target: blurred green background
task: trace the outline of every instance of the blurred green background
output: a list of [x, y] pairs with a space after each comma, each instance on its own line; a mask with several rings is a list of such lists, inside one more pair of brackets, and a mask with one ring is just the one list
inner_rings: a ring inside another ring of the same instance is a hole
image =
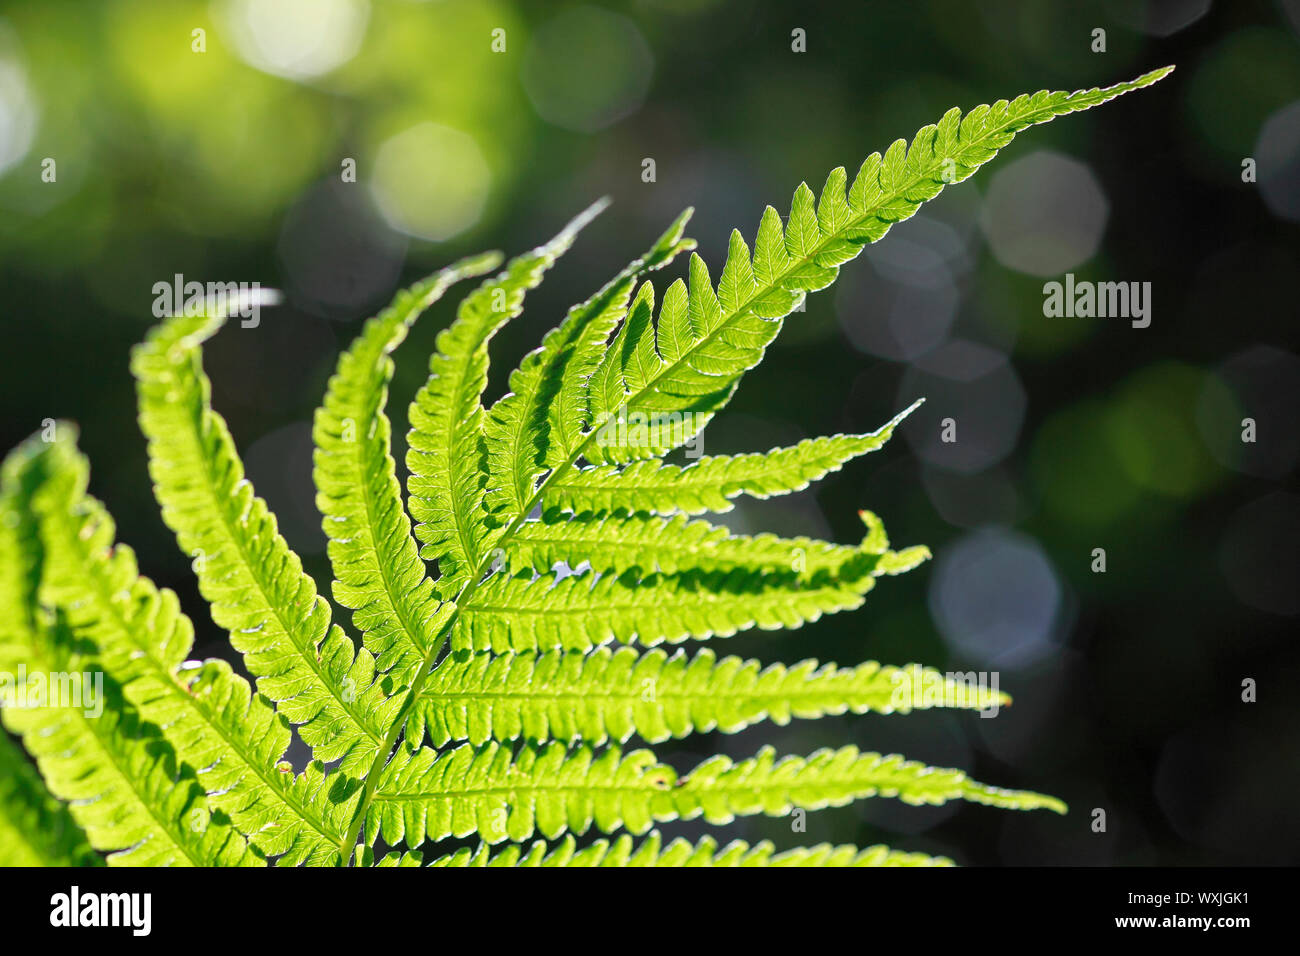
[[[767, 740], [793, 753], [847, 743], [968, 769], [981, 780], [1061, 795], [1072, 813], [1015, 815], [970, 805], [918, 809], [881, 799], [812, 814], [802, 835], [781, 819], [744, 819], [732, 831], [784, 845], [883, 841], [976, 864], [1300, 863], [1297, 575], [1300, 360], [1295, 356], [1300, 207], [1300, 4], [1195, 0], [1079, 4], [968, 2], [781, 4], [672, 0], [596, 4], [381, 0], [44, 0], [0, 3], [0, 343], [6, 448], [57, 416], [78, 420], [93, 466], [92, 491], [107, 503], [147, 574], [180, 594], [199, 631], [198, 654], [228, 654], [151, 496], [126, 361], [151, 323], [154, 282], [257, 281], [287, 294], [254, 328], [227, 327], [207, 349], [215, 399], [286, 536], [327, 591], [328, 569], [310, 482], [310, 418], [340, 349], [398, 287], [461, 255], [489, 247], [522, 252], [601, 194], [615, 199], [494, 344], [493, 398], [514, 365], [564, 313], [645, 248], [686, 204], [698, 209], [690, 230], [716, 274], [733, 225], [752, 238], [765, 203], [786, 212], [792, 190], [938, 120], [944, 111], [1035, 90], [1104, 86], [1171, 62], [1179, 69], [1157, 87], [1027, 132], [972, 180], [949, 191], [844, 269], [840, 282], [811, 298], [703, 439], [706, 454], [754, 450], [834, 431], [874, 429], [920, 394], [929, 399], [889, 446], [795, 497], [737, 506], [729, 525], [857, 541], [862, 506], [881, 514], [897, 545], [930, 544], [936, 560], [875, 590], [864, 609], [789, 633], [738, 636], [718, 648], [766, 660], [919, 661], [945, 669], [994, 671], [1016, 703], [991, 720], [965, 713], [833, 718], [658, 748], [680, 766], [716, 749], [746, 756]], [[1152, 283], [1152, 323], [1043, 317], [1043, 282], [1063, 277]], [[449, 305], [425, 318], [401, 352], [391, 411], [397, 434]], [[957, 442], [939, 441], [942, 419], [957, 421]], [[1240, 441], [1244, 417], [1256, 421], [1257, 441]], [[1258, 702], [1241, 701], [1245, 679], [1258, 682]], [[1106, 549], [1106, 573], [1093, 573], [1094, 548]]]

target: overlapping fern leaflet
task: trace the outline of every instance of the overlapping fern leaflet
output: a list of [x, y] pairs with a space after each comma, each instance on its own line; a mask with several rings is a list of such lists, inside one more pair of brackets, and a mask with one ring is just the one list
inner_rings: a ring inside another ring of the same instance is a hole
[[[0, 671], [23, 678], [22, 685], [11, 688], [21, 702], [7, 701], [0, 711], [6, 729], [21, 736], [51, 792], [69, 805], [68, 811], [93, 849], [110, 853], [110, 864], [134, 866], [177, 865], [259, 865], [263, 863], [224, 814], [214, 812], [191, 767], [178, 763], [175, 752], [156, 725], [144, 722], [126, 702], [103, 661], [97, 657], [99, 646], [72, 631], [64, 608], [45, 595], [47, 554], [36, 516], [34, 498], [42, 493], [50, 462], [39, 441], [31, 441], [6, 458], [0, 500], [0, 600], [5, 610], [0, 639]], [[81, 841], [75, 831], [67, 836], [74, 848]], [[54, 613], [38, 612], [45, 605]]]
[[150, 471], [165, 522], [176, 534], [181, 549], [193, 558], [201, 592], [210, 604], [214, 622], [230, 631], [232, 645], [243, 654], [247, 669], [258, 678], [257, 687], [297, 729], [317, 760], [339, 762], [343, 773], [365, 773], [381, 747], [401, 700], [386, 695], [376, 678], [375, 657], [364, 647], [358, 650], [339, 627], [331, 624], [331, 610], [277, 529], [275, 518], [249, 483], [224, 420], [210, 405], [210, 385], [201, 365], [201, 344], [218, 330], [226, 317], [218, 312], [208, 315], [179, 315], [163, 321], [132, 354], [132, 369], [137, 379], [140, 425], [148, 441]]
[[423, 556], [439, 561], [439, 591], [445, 596], [453, 596], [482, 561], [488, 536], [484, 499], [487, 453], [483, 432], [484, 411], [480, 401], [487, 384], [488, 344], [495, 332], [522, 311], [525, 293], [540, 282], [546, 270], [569, 248], [578, 232], [608, 204], [601, 200], [572, 221], [548, 243], [512, 260], [503, 273], [488, 281], [464, 299], [452, 324], [437, 337], [437, 349], [430, 362], [430, 377], [410, 406], [409, 495], [417, 536], [425, 545]]
[[138, 575], [134, 554], [128, 546], [114, 543], [114, 524], [100, 503], [85, 494], [89, 468], [85, 458], [75, 451], [72, 426], [58, 427], [59, 439], [40, 448], [41, 482], [31, 496], [44, 550], [41, 587], [43, 601], [63, 609], [71, 637], [98, 648], [97, 660], [142, 718], [164, 729], [180, 761], [194, 769], [214, 808], [227, 814], [265, 856], [281, 856], [284, 863], [335, 861], [350, 809], [343, 793], [328, 794], [323, 769], [318, 763], [297, 777], [281, 765], [291, 737], [289, 723], [223, 661], [189, 662], [194, 627], [179, 608], [175, 594]]
[[[496, 256], [468, 258], [401, 293], [342, 357], [315, 422], [315, 476], [339, 604], [352, 610], [360, 647], [345, 634], [249, 483], [201, 367], [201, 346], [223, 323], [219, 313], [166, 319], [132, 356], [151, 471], [165, 520], [194, 562], [200, 589], [257, 683], [256, 693], [223, 662], [188, 662], [194, 632], [173, 594], [142, 577], [104, 509], [86, 494], [88, 468], [63, 424], [55, 441], [31, 440], [6, 460], [0, 509], [0, 671], [102, 673], [105, 714], [93, 718], [75, 706], [3, 707], [2, 717], [40, 767], [44, 789], [7, 740], [0, 740], [0, 834], [46, 824], [51, 832], [5, 845], [0, 861], [83, 862], [90, 847], [120, 864], [375, 864], [377, 840], [395, 848], [377, 866], [423, 865], [427, 841], [478, 834], [480, 848], [433, 857], [432, 866], [735, 866], [944, 865], [951, 861], [887, 849], [664, 842], [652, 827], [673, 820], [729, 821], [887, 796], [918, 805], [960, 800], [1008, 809], [1066, 809], [1055, 797], [988, 786], [962, 772], [850, 747], [782, 757], [770, 746], [743, 760], [717, 755], [684, 772], [647, 749], [621, 746], [851, 712], [889, 714], [930, 706], [981, 709], [1008, 699], [916, 665], [769, 665], [704, 649], [668, 651], [657, 646], [727, 637], [750, 628], [791, 628], [860, 606], [880, 578], [909, 571], [930, 556], [923, 546], [892, 549], [881, 519], [865, 510], [858, 544], [733, 533], [696, 515], [729, 510], [735, 497], [791, 494], [885, 444], [911, 408], [871, 433], [814, 438], [761, 454], [705, 457], [683, 466], [663, 459], [706, 427], [806, 295], [833, 282], [840, 267], [949, 184], [964, 180], [1023, 129], [1158, 81], [1170, 67], [1106, 89], [1027, 95], [945, 117], [865, 161], [851, 184], [843, 168], [832, 171], [820, 196], [800, 185], [786, 222], [769, 206], [751, 246], [735, 231], [716, 285], [700, 256], [659, 296], [648, 277], [695, 246], [684, 234], [688, 209], [647, 252], [565, 316], [511, 376], [509, 393], [485, 409], [489, 342], [603, 203], [472, 291], [438, 341], [428, 380], [412, 402], [406, 518], [384, 409], [395, 350], [416, 317], [453, 282], [497, 268]], [[299, 775], [282, 759], [295, 728], [315, 758]], [[576, 839], [594, 830], [613, 835], [583, 845]]]
[[[495, 850], [483, 844], [476, 850], [465, 849], [434, 859], [429, 866], [442, 867], [706, 867], [731, 868], [758, 867], [932, 867], [953, 865], [948, 858], [896, 851], [884, 846], [862, 848], [824, 844], [777, 853], [772, 843], [765, 841], [753, 846], [739, 839], [719, 848], [716, 840], [706, 837], [693, 844], [679, 837], [665, 845], [658, 831], [652, 831], [638, 845], [627, 833], [612, 840], [600, 839], [581, 849], [570, 835], [552, 847], [540, 840], [528, 846], [511, 845]], [[379, 865], [400, 865], [395, 855]]]
[[575, 425], [581, 421], [585, 404], [584, 382], [599, 358], [609, 334], [626, 309], [635, 281], [644, 274], [663, 268], [682, 252], [695, 248], [695, 241], [682, 236], [693, 210], [688, 207], [645, 254], [634, 261], [592, 297], [571, 309], [559, 326], [545, 335], [542, 346], [527, 355], [508, 381], [511, 391], [492, 406], [485, 428], [493, 480], [486, 493], [485, 506], [498, 524], [505, 524], [528, 512], [538, 477], [576, 446], [577, 432]]
[[[794, 446], [750, 454], [702, 457], [686, 466], [666, 464], [657, 458], [637, 461], [623, 468], [604, 465], [571, 472], [546, 486], [543, 507], [581, 513], [639, 512], [657, 514], [724, 512], [732, 509], [731, 499], [743, 494], [759, 499], [799, 491], [857, 457], [883, 447], [897, 425], [919, 405], [919, 401], [874, 432], [857, 435], [839, 435], [805, 440]], [[637, 424], [621, 432], [611, 427], [610, 432], [625, 439], [626, 444], [639, 445]]]
[[607, 833], [622, 828], [634, 833], [646, 832], [655, 821], [704, 819], [712, 824], [730, 824], [736, 817], [763, 813], [780, 817], [795, 809], [815, 810], [873, 796], [895, 797], [913, 805], [938, 805], [956, 798], [1011, 809], [1066, 809], [1059, 800], [1028, 792], [1003, 790], [972, 781], [960, 770], [934, 768], [893, 755], [860, 752], [854, 747], [820, 750], [808, 757], [778, 757], [770, 746], [744, 761], [716, 755], [683, 776], [644, 748], [624, 755], [620, 747], [611, 745], [598, 752], [585, 745], [571, 749], [557, 741], [542, 745], [526, 744], [515, 752], [492, 741], [478, 748], [466, 744], [447, 753], [399, 751], [384, 771], [368, 824], [367, 836], [416, 847], [428, 840], [476, 833], [484, 842], [521, 841], [539, 834], [550, 839], [566, 832], [582, 835], [593, 827]]
[[103, 864], [68, 810], [49, 790], [21, 751], [5, 734], [0, 733], [0, 867], [42, 867], [97, 866]]
[[456, 281], [485, 273], [500, 264], [498, 253], [464, 260], [401, 292], [391, 306], [367, 323], [354, 345], [341, 356], [315, 420], [315, 480], [335, 579], [333, 591], [337, 603], [354, 610], [353, 621], [394, 690], [406, 687], [435, 639], [447, 609], [437, 599], [412, 535], [391, 455], [391, 427], [384, 410], [394, 366], [389, 354], [404, 340], [412, 323]]
[[[708, 648], [691, 656], [656, 649], [642, 654], [630, 647], [600, 648], [589, 654], [560, 650], [518, 653], [458, 652], [435, 671], [421, 693], [421, 707], [431, 743], [440, 747], [451, 741], [578, 740], [594, 745], [627, 740], [634, 734], [651, 743], [711, 731], [736, 732], [765, 719], [785, 725], [793, 718], [812, 719], [845, 712], [906, 713], [912, 709], [945, 706], [978, 709], [1010, 703], [1005, 695], [969, 686], [943, 674], [917, 666], [899, 668], [868, 662], [848, 669], [807, 659], [789, 667], [777, 664], [764, 668], [758, 661], [729, 656], [720, 659]], [[911, 692], [913, 688], [933, 688], [928, 696]]]

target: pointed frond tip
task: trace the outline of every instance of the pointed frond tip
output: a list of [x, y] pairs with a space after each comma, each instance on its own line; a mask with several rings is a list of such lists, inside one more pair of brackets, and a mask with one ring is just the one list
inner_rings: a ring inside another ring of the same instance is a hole
[[211, 404], [211, 386], [202, 366], [202, 342], [220, 328], [223, 316], [175, 316], [165, 319], [133, 350], [131, 368], [136, 380], [140, 428], [144, 432], [155, 496], [182, 552], [192, 559], [201, 594], [209, 602], [213, 621], [230, 632], [230, 642], [257, 681], [256, 687], [295, 728], [317, 761], [338, 762], [340, 772], [363, 775], [381, 750], [401, 702], [380, 678], [373, 654], [363, 645], [359, 650], [333, 617], [333, 609], [278, 530], [278, 520], [250, 483], [226, 422]]
[[408, 685], [436, 637], [448, 609], [437, 600], [407, 517], [391, 451], [391, 428], [385, 408], [395, 365], [390, 357], [418, 318], [456, 282], [487, 273], [499, 265], [503, 256], [494, 252], [465, 258], [401, 292], [390, 306], [366, 324], [360, 336], [340, 358], [314, 422], [314, 478], [334, 579], [333, 593], [338, 604], [354, 610], [353, 622], [386, 678], [398, 686]]

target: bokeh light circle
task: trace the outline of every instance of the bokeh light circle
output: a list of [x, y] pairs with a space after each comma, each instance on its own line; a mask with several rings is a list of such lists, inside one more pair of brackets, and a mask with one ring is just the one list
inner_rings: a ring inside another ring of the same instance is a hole
[[351, 60], [361, 46], [369, 13], [368, 0], [223, 0], [218, 9], [219, 20], [223, 23], [239, 56], [251, 65], [267, 73], [295, 80], [307, 80], [326, 74]]
[[579, 132], [593, 132], [607, 127], [637, 110], [645, 100], [653, 70], [653, 54], [636, 25], [626, 17], [588, 6], [570, 8], [541, 26], [531, 39], [525, 54], [522, 78], [525, 92], [540, 117], [553, 125]]
[[1097, 252], [1109, 213], [1108, 201], [1089, 166], [1058, 153], [1042, 149], [1000, 168], [991, 179], [980, 222], [994, 256], [1006, 267], [1035, 276], [1056, 276], [1082, 265]]
[[408, 128], [383, 142], [376, 153], [370, 180], [371, 192], [381, 213], [392, 228], [418, 238], [441, 241], [452, 237], [474, 225], [481, 216], [490, 190], [491, 176], [485, 159], [476, 141], [464, 132], [431, 121]]
[[1300, 222], [1300, 101], [1296, 101], [1271, 114], [1261, 129], [1253, 156], [1257, 163], [1257, 175], [1260, 192], [1270, 210], [1279, 217], [1293, 222]]
[[35, 132], [38, 110], [23, 67], [15, 58], [0, 55], [0, 176], [17, 163], [28, 153]]
[[1049, 650], [1062, 616], [1064, 590], [1050, 561], [1035, 540], [1010, 530], [987, 528], [969, 533], [939, 553], [929, 592], [929, 605], [932, 617], [950, 648], [964, 659], [991, 666], [1020, 666], [1040, 658]]
[[938, 220], [918, 215], [892, 229], [889, 242], [867, 247], [867, 264], [843, 272], [835, 296], [836, 314], [844, 334], [859, 351], [897, 361], [912, 361], [947, 340], [960, 303], [956, 273], [969, 271], [970, 263], [963, 238], [951, 226]]
[[[923, 396], [927, 399], [918, 416], [918, 425], [902, 431], [912, 448], [928, 463], [964, 473], [978, 472], [1003, 460], [1014, 449], [1025, 415], [1027, 397], [1018, 375], [1003, 353], [978, 343], [956, 338], [920, 357], [902, 376], [896, 401], [900, 408]], [[952, 419], [952, 434], [945, 435], [943, 420]]]
[[[1300, 438], [1292, 424], [1295, 409], [1300, 407], [1300, 357], [1274, 346], [1261, 344], [1239, 351], [1219, 364], [1215, 376], [1208, 377], [1198, 397], [1195, 417], [1202, 439], [1219, 463], [1241, 472], [1262, 477], [1279, 478], [1290, 472], [1300, 460]], [[1242, 423], [1248, 421], [1253, 424], [1253, 441], [1242, 440], [1249, 427]]]
[[1286, 492], [1275, 492], [1248, 504], [1233, 515], [1220, 543], [1219, 556], [1222, 572], [1235, 596], [1246, 605], [1275, 615], [1288, 616], [1300, 615], [1300, 590], [1296, 585], [1300, 578], [1300, 553], [1295, 545], [1300, 539], [1300, 496]]
[[277, 243], [277, 254], [283, 268], [285, 286], [298, 307], [330, 319], [353, 319], [381, 304], [383, 297], [390, 294], [400, 275], [408, 240], [387, 228], [358, 186], [329, 179], [306, 191], [284, 217]]

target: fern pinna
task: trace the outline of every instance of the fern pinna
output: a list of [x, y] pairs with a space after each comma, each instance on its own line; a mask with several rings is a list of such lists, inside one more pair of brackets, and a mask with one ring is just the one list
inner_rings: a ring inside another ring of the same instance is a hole
[[[512, 260], [462, 300], [411, 406], [406, 502], [396, 475], [385, 408], [394, 352], [417, 317], [454, 283], [498, 269], [497, 254], [466, 259], [399, 294], [342, 356], [315, 421], [315, 478], [339, 607], [348, 609], [357, 643], [278, 532], [275, 518], [250, 485], [202, 368], [202, 344], [222, 326], [222, 312], [166, 318], [137, 349], [132, 360], [155, 494], [219, 626], [226, 629], [257, 689], [222, 661], [189, 661], [194, 631], [173, 593], [145, 579], [102, 505], [87, 495], [88, 467], [66, 422], [47, 428], [8, 456], [0, 496], [0, 669], [9, 677], [2, 719], [40, 769], [38, 778], [13, 742], [0, 737], [0, 862], [216, 865], [680, 865], [911, 865], [949, 862], [889, 849], [818, 846], [777, 852], [770, 844], [661, 842], [656, 822], [788, 814], [880, 795], [922, 805], [961, 799], [1007, 808], [1065, 810], [1058, 799], [979, 784], [962, 773], [848, 747], [780, 757], [768, 746], [745, 760], [716, 756], [685, 772], [626, 744], [839, 713], [891, 712], [915, 706], [987, 707], [997, 692], [945, 693], [898, 704], [900, 682], [945, 679], [921, 667], [778, 665], [662, 646], [726, 637], [749, 628], [785, 629], [860, 606], [879, 578], [908, 571], [929, 557], [925, 547], [892, 548], [879, 518], [867, 511], [859, 544], [735, 535], [697, 516], [730, 509], [733, 497], [791, 493], [884, 444], [907, 410], [873, 433], [813, 439], [762, 454], [704, 457], [681, 467], [662, 458], [695, 437], [724, 405], [806, 295], [832, 283], [842, 265], [945, 187], [968, 177], [1023, 129], [1158, 81], [1169, 68], [1106, 89], [1030, 94], [944, 118], [865, 161], [851, 184], [843, 168], [832, 171], [819, 197], [801, 184], [786, 220], [767, 207], [751, 248], [736, 231], [717, 283], [685, 234], [688, 209], [647, 252], [566, 315], [510, 376], [507, 396], [485, 405], [489, 343], [602, 205], [591, 207], [546, 244]], [[58, 674], [102, 677], [102, 714], [50, 692]], [[657, 293], [650, 276], [689, 252], [688, 274]], [[301, 771], [284, 760], [295, 732], [313, 756]], [[440, 853], [437, 840], [474, 835], [480, 847]], [[594, 829], [612, 837], [577, 842]]]

